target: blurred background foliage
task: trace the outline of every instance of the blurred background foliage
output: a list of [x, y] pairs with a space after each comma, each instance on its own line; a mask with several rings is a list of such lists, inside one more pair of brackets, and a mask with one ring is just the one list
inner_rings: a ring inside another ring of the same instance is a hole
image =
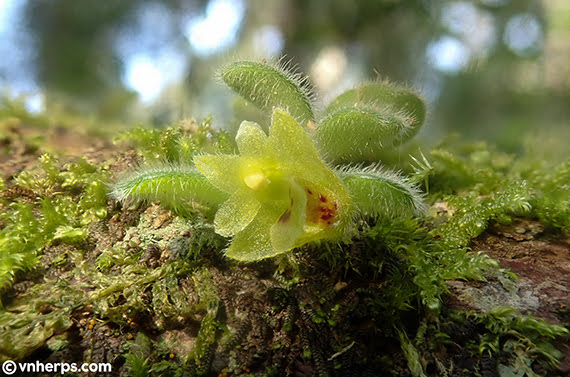
[[[107, 120], [160, 125], [189, 116], [201, 119], [211, 113], [216, 127], [226, 127], [230, 120], [232, 94], [215, 79], [216, 67], [237, 58], [283, 58], [309, 75], [321, 107], [338, 94], [362, 81], [383, 77], [407, 83], [420, 91], [428, 102], [429, 118], [419, 137], [431, 144], [452, 132], [459, 132], [468, 138], [489, 140], [507, 150], [515, 152], [538, 139], [570, 140], [570, 1], [566, 0], [407, 0], [151, 0], [0, 0], [0, 84], [3, 100], [18, 97], [31, 113], [47, 111], [56, 104], [72, 113]], [[542, 147], [542, 153], [558, 153], [555, 148]]]

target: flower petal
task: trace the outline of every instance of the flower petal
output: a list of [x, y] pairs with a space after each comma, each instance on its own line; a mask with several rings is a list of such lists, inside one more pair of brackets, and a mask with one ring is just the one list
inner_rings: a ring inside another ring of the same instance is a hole
[[235, 236], [230, 246], [226, 251], [226, 256], [237, 260], [246, 261], [254, 261], [274, 256], [282, 252], [274, 249], [271, 243], [270, 230], [271, 224], [275, 223], [286, 208], [276, 203], [269, 205], [265, 205], [259, 210], [258, 214], [246, 228]]
[[242, 157], [237, 155], [202, 155], [194, 157], [194, 162], [198, 170], [209, 180], [212, 185], [225, 192], [232, 194], [241, 187], [245, 186], [240, 174], [242, 170], [242, 166], [244, 162]]
[[296, 121], [291, 115], [280, 109], [275, 109], [273, 113], [272, 123], [270, 131], [269, 144], [274, 148], [276, 159], [282, 165], [282, 169], [286, 170], [289, 175], [308, 182], [313, 182], [322, 187], [327, 187], [334, 192], [340, 191], [349, 196], [348, 191], [344, 188], [340, 179], [320, 157], [309, 135]]
[[255, 218], [261, 205], [253, 196], [244, 194], [243, 192], [236, 192], [220, 206], [215, 216], [214, 221], [215, 229], [217, 233], [223, 236], [232, 236], [241, 231]]
[[284, 164], [291, 163], [298, 165], [318, 163], [319, 165], [323, 164], [309, 135], [297, 122], [290, 114], [280, 109], [275, 109], [272, 116], [272, 122], [269, 134], [269, 144], [272, 145], [276, 152], [278, 160]]
[[272, 246], [275, 251], [279, 253], [284, 252], [291, 249], [295, 246], [297, 239], [303, 235], [306, 216], [307, 196], [304, 189], [296, 183], [292, 182], [290, 190], [290, 207], [283, 213], [275, 224], [271, 226], [270, 233]]
[[239, 151], [242, 156], [251, 156], [260, 157], [267, 154], [268, 141], [268, 137], [258, 124], [248, 121], [243, 121], [240, 126], [236, 137], [236, 141]]

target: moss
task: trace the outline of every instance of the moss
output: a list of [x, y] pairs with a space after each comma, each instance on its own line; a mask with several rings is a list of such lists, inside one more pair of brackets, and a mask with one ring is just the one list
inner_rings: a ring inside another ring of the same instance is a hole
[[93, 222], [106, 217], [106, 187], [107, 173], [105, 167], [97, 167], [82, 159], [60, 167], [53, 156], [47, 154], [39, 157], [39, 165], [36, 169], [24, 171], [16, 177], [12, 186], [4, 191], [11, 200], [3, 199], [3, 204], [7, 209], [0, 214], [0, 219], [5, 225], [0, 232], [0, 287], [5, 289], [11, 285], [17, 273], [31, 270], [36, 264], [45, 248], [54, 243], [67, 243], [76, 244], [82, 242], [87, 236], [87, 226]]
[[467, 144], [455, 141], [452, 145], [443, 144], [430, 152], [428, 157], [416, 168], [415, 181], [429, 182], [431, 200], [443, 200], [459, 211], [450, 225], [441, 230], [439, 235], [452, 233], [454, 228], [463, 227], [459, 234], [455, 234], [456, 243], [465, 244], [486, 229], [488, 220], [508, 222], [511, 215], [521, 215], [540, 219], [542, 223], [552, 228], [568, 232], [570, 215], [570, 159], [557, 163], [538, 159], [532, 150], [525, 151], [519, 156], [503, 153], [484, 143], [475, 143]]
[[[411, 180], [427, 189], [428, 212], [419, 218], [355, 216], [356, 236], [344, 242], [315, 242], [285, 254], [282, 259], [240, 264], [222, 258], [228, 240], [216, 234], [210, 220], [195, 211], [183, 218], [150, 202], [122, 206], [107, 198], [110, 171], [130, 161], [127, 157], [94, 160], [44, 152], [39, 145], [28, 149], [31, 164], [0, 180], [0, 282], [3, 306], [0, 310], [0, 360], [52, 357], [78, 362], [106, 360], [101, 354], [117, 351], [116, 375], [206, 375], [210, 373], [278, 376], [305, 373], [326, 376], [375, 375], [474, 375], [487, 373], [553, 375], [560, 356], [554, 345], [566, 338], [568, 330], [502, 307], [483, 313], [449, 310], [447, 281], [455, 279], [484, 281], [499, 276], [502, 283], [513, 277], [483, 252], [471, 252], [472, 241], [498, 222], [507, 224], [515, 217], [538, 219], [548, 230], [548, 237], [565, 239], [570, 228], [570, 161], [552, 163], [537, 161], [530, 153], [506, 154], [482, 143], [463, 144], [453, 140], [417, 157], [416, 167], [395, 166], [411, 173]], [[235, 147], [225, 133], [212, 130], [209, 118], [200, 124], [188, 121], [163, 129], [138, 129], [122, 135], [116, 149], [135, 147], [133, 160], [176, 163], [200, 153], [231, 153]], [[22, 116], [19, 121], [40, 129], [51, 126], [47, 119]], [[98, 325], [107, 329], [107, 343], [98, 342]], [[3, 113], [4, 117], [18, 116], [17, 110]], [[106, 352], [95, 352], [99, 344], [106, 344]], [[34, 140], [23, 140], [24, 145], [36, 145]]]
[[449, 196], [443, 197], [449, 207], [454, 214], [444, 223], [435, 230], [434, 234], [440, 237], [450, 248], [467, 246], [473, 238], [477, 237], [487, 228], [489, 221], [494, 220], [501, 222], [509, 222], [512, 215], [523, 215], [531, 210], [531, 203], [532, 193], [526, 181], [515, 181], [509, 183], [506, 187], [498, 190], [486, 197], [482, 196], [475, 191], [463, 196]]
[[136, 149], [145, 161], [151, 163], [155, 162], [180, 163], [191, 161], [193, 156], [199, 153], [229, 153], [236, 147], [225, 131], [212, 128], [211, 117], [208, 117], [198, 124], [193, 120], [182, 121], [178, 124], [161, 130], [139, 127], [124, 132], [114, 138], [116, 144], [126, 144]]
[[470, 312], [451, 312], [449, 319], [453, 321], [452, 329], [468, 325], [483, 328], [482, 335], [478, 334], [462, 339], [450, 332], [451, 336], [463, 343], [464, 347], [477, 356], [481, 356], [480, 368], [485, 369], [484, 355], [500, 358], [500, 368], [503, 373], [510, 373], [532, 375], [536, 374], [535, 369], [539, 363], [542, 370], [552, 370], [563, 357], [562, 353], [554, 347], [553, 340], [562, 336], [566, 336], [569, 332], [566, 328], [548, 323], [546, 321], [526, 316], [521, 316], [519, 312], [509, 307], [498, 307], [482, 314], [478, 314]]
[[187, 360], [192, 361], [196, 364], [201, 375], [207, 375], [209, 372], [213, 349], [215, 349], [215, 343], [217, 338], [218, 326], [217, 319], [220, 300], [210, 273], [206, 270], [202, 269], [193, 274], [192, 279], [194, 280], [196, 289], [199, 299], [199, 305], [204, 308], [206, 313], [201, 321], [199, 331], [196, 337], [194, 348], [190, 354]]

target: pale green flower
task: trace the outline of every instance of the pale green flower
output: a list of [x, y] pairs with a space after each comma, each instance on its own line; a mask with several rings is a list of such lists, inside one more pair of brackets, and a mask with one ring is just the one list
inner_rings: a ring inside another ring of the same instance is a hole
[[347, 189], [340, 179], [320, 158], [310, 137], [291, 115], [281, 109], [274, 109], [268, 137], [257, 123], [243, 121], [235, 138], [240, 155], [202, 155], [194, 158], [196, 168], [217, 188], [231, 196], [221, 204], [214, 219], [216, 233], [233, 238], [226, 255], [234, 259], [251, 261], [274, 256], [311, 241], [326, 238], [337, 238], [346, 233], [349, 227], [353, 209], [351, 197]]

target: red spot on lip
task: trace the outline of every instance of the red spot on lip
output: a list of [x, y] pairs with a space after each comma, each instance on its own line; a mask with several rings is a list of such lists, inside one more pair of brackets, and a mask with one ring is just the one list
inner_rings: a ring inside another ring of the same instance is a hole
[[336, 210], [338, 207], [336, 202], [334, 202], [333, 205]]
[[321, 194], [319, 194], [319, 200], [324, 203], [328, 202], [327, 201], [327, 198], [325, 197]]
[[326, 220], [330, 220], [333, 216], [329, 211], [328, 213], [326, 213], [322, 215], [321, 216], [321, 220], [326, 221]]
[[307, 193], [311, 195], [314, 193], [309, 189], [307, 189]]

